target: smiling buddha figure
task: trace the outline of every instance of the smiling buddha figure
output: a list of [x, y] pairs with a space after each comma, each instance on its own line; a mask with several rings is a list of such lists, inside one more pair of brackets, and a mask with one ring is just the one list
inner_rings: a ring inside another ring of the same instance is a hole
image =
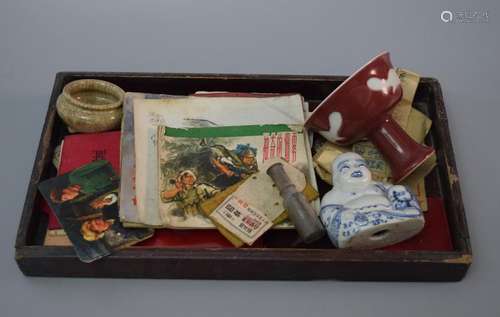
[[423, 227], [425, 221], [418, 203], [414, 196], [405, 186], [388, 184], [372, 181], [371, 174], [364, 159], [356, 153], [348, 152], [338, 156], [332, 164], [332, 179], [334, 188], [323, 196], [321, 203], [320, 217], [332, 242], [339, 248], [370, 249], [386, 246], [408, 239], [418, 233]]

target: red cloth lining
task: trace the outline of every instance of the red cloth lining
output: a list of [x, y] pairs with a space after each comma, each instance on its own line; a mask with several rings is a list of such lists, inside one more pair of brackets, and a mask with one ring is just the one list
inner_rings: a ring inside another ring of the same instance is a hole
[[453, 246], [446, 214], [446, 211], [444, 207], [443, 199], [434, 197], [428, 197], [428, 211], [424, 213], [425, 221], [425, 225], [421, 232], [415, 236], [409, 239], [394, 245], [383, 248], [383, 250], [400, 251], [418, 250], [435, 251], [453, 251]]

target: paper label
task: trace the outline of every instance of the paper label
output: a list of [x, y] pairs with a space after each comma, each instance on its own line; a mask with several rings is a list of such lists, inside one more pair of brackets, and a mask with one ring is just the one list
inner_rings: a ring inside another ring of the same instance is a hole
[[352, 151], [360, 155], [365, 159], [368, 166], [372, 174], [372, 180], [378, 181], [387, 182], [390, 175], [390, 169], [387, 162], [384, 159], [384, 158], [378, 149], [372, 143], [368, 141], [360, 142], [353, 144]]
[[211, 218], [246, 243], [250, 245], [254, 242], [265, 232], [272, 227], [273, 224], [271, 220], [267, 218], [265, 214], [243, 200], [231, 194], [210, 216]]

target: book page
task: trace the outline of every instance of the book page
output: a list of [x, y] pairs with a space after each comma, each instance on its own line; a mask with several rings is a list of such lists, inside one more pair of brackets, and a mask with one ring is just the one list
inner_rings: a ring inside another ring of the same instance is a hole
[[158, 205], [158, 188], [156, 136], [156, 126], [163, 125], [176, 128], [191, 127], [207, 127], [235, 125], [268, 124], [275, 124], [279, 123], [304, 125], [304, 116], [302, 108], [302, 97], [296, 94], [292, 95], [265, 97], [218, 97], [194, 96], [172, 99], [148, 100], [135, 99], [134, 104], [136, 167], [136, 184], [137, 206], [139, 217], [142, 223], [148, 225], [158, 225], [169, 226], [159, 218]]
[[250, 126], [235, 126], [204, 128], [192, 128], [180, 129], [165, 127], [158, 127], [159, 183], [159, 204], [160, 216], [165, 224], [178, 228], [214, 228], [213, 224], [205, 215], [201, 209], [201, 204], [232, 185], [245, 181], [238, 189], [249, 201], [274, 219], [286, 208], [280, 203], [272, 203], [266, 198], [271, 197], [281, 200], [278, 189], [270, 181], [252, 189], [255, 185], [250, 178], [254, 178], [265, 164], [278, 158], [282, 158], [304, 173], [308, 173], [309, 163], [304, 142], [303, 126], [289, 125], [252, 125]]

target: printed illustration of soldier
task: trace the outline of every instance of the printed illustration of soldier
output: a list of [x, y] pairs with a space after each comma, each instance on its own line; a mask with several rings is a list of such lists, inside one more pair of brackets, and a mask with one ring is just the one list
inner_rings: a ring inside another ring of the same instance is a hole
[[199, 205], [205, 200], [212, 197], [220, 191], [220, 189], [207, 183], [199, 183], [196, 175], [193, 171], [188, 169], [180, 172], [174, 182], [175, 186], [173, 188], [163, 191], [161, 197], [164, 202], [176, 202], [184, 212], [184, 218], [186, 219], [194, 217], [204, 217]]
[[225, 188], [247, 178], [251, 174], [258, 172], [258, 167], [256, 157], [257, 149], [249, 144], [237, 144], [236, 148], [230, 152], [225, 146], [219, 145], [211, 146], [211, 154], [210, 161], [218, 173], [218, 175], [210, 182], [214, 185], [220, 188]]

